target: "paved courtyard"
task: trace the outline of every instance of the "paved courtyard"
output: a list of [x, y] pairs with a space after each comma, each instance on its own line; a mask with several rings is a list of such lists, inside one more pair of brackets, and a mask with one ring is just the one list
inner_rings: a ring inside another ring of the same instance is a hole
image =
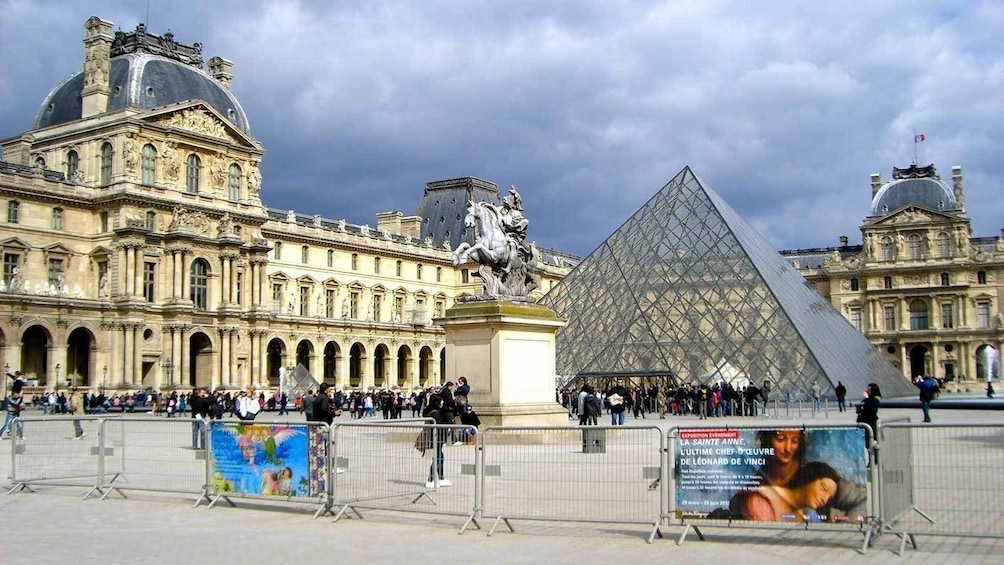
[[[878, 537], [865, 555], [857, 553], [864, 537], [854, 532], [706, 528], [704, 542], [691, 532], [683, 546], [675, 545], [681, 528], [662, 526], [665, 538], [646, 545], [644, 526], [514, 521], [515, 534], [501, 526], [491, 538], [485, 535], [491, 521], [457, 536], [462, 517], [370, 511], [364, 513], [365, 519], [351, 518], [332, 523], [330, 516], [312, 520], [313, 506], [236, 499], [237, 508], [221, 503], [207, 510], [205, 503], [193, 509], [194, 496], [126, 491], [126, 499], [114, 493], [106, 500], [82, 499], [86, 488], [40, 486], [34, 491], [0, 496], [0, 553], [1, 565], [60, 563], [135, 563], [154, 564], [207, 559], [218, 563], [271, 564], [295, 559], [314, 560], [423, 563], [461, 561], [470, 563], [593, 562], [638, 563], [666, 559], [681, 563], [817, 563], [840, 562], [873, 563], [1001, 563], [1004, 540], [919, 537], [917, 550], [908, 549], [902, 559], [896, 555], [901, 540], [891, 534]], [[772, 422], [852, 423], [853, 412], [812, 418], [806, 409], [800, 418], [792, 413], [769, 419], [710, 419], [705, 423], [691, 417], [639, 420], [628, 423], [668, 427]], [[945, 410], [932, 414], [937, 423], [1004, 423], [1004, 412], [987, 410]], [[0, 443], [0, 476], [9, 477], [11, 467], [10, 442]], [[920, 410], [886, 410], [881, 413], [886, 421], [908, 417], [919, 422]]]

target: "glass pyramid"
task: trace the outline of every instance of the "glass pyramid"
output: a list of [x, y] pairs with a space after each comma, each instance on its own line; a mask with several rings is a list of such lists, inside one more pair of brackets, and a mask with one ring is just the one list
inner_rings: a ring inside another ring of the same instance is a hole
[[831, 396], [838, 380], [847, 387], [849, 400], [854, 400], [870, 381], [878, 383], [886, 397], [913, 394], [913, 386], [782, 257], [770, 244], [688, 168], [684, 169], [539, 301], [569, 321], [557, 334], [557, 374], [566, 377], [659, 376], [675, 383], [731, 381], [735, 386], [771, 381], [774, 399], [790, 391], [792, 400], [810, 398], [813, 384], [818, 383], [824, 395]]

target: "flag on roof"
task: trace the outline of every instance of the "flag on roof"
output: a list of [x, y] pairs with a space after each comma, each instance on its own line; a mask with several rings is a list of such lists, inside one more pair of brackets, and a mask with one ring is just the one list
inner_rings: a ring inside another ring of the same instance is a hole
[[922, 142], [926, 139], [924, 134], [916, 134], [915, 137], [915, 142]]

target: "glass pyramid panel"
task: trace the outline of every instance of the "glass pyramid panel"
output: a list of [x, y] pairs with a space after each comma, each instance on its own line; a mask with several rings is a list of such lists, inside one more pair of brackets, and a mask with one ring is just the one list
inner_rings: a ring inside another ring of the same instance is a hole
[[737, 385], [770, 381], [774, 391], [790, 392], [792, 399], [810, 398], [812, 385], [817, 383], [826, 391], [842, 381], [854, 395], [870, 382], [877, 382], [886, 396], [912, 395], [914, 387], [880, 356], [868, 340], [807, 284], [805, 279], [688, 167], [684, 169], [540, 300], [569, 323], [557, 333], [557, 374], [567, 377], [578, 375], [653, 374], [672, 375], [675, 381], [730, 381]]

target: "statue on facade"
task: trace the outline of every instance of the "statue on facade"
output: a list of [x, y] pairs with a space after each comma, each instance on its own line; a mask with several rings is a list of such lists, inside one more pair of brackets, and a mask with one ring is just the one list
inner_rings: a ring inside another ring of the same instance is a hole
[[11, 293], [18, 293], [21, 291], [22, 283], [22, 277], [21, 272], [19, 267], [15, 266], [11, 272], [11, 276], [9, 288]]
[[234, 225], [229, 213], [224, 213], [221, 217], [218, 224], [218, 238], [225, 238], [233, 235], [233, 229]]
[[343, 299], [342, 304], [342, 318], [348, 318], [349, 316], [349, 303], [347, 299]]
[[476, 241], [473, 246], [465, 242], [461, 243], [452, 254], [453, 265], [461, 265], [471, 261], [481, 265], [475, 275], [483, 279], [483, 298], [527, 299], [530, 292], [539, 286], [536, 268], [539, 261], [539, 253], [534, 244], [526, 242], [528, 223], [523, 211], [521, 196], [512, 185], [500, 208], [485, 202], [472, 202], [468, 204], [465, 227], [476, 228]]
[[101, 275], [99, 280], [98, 291], [98, 298], [105, 299], [109, 298], [109, 281], [107, 271]]

